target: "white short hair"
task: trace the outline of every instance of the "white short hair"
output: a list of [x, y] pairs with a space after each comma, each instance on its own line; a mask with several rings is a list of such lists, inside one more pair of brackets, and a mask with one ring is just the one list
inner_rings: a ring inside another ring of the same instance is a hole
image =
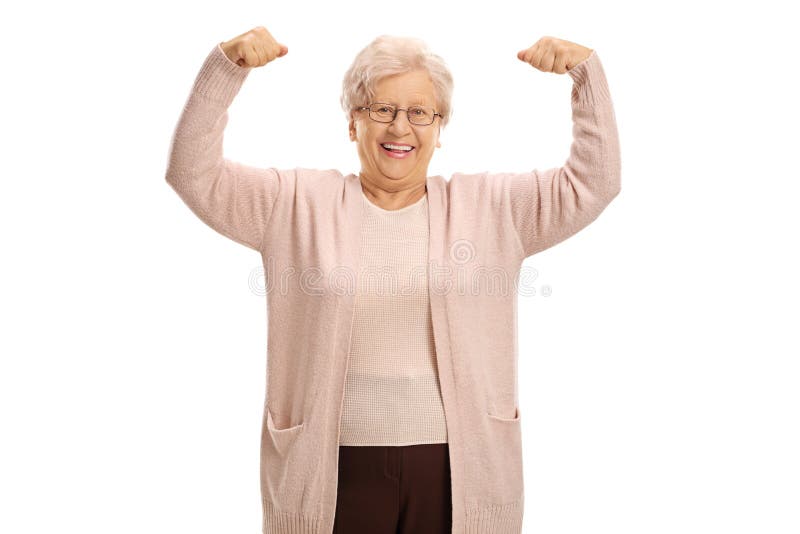
[[372, 101], [376, 84], [385, 77], [420, 69], [427, 71], [434, 87], [436, 99], [436, 111], [441, 114], [441, 128], [448, 124], [451, 114], [451, 102], [453, 87], [453, 78], [444, 60], [438, 55], [432, 53], [425, 42], [418, 38], [381, 35], [359, 52], [344, 76], [340, 101], [348, 120], [352, 119], [355, 108], [366, 105]]

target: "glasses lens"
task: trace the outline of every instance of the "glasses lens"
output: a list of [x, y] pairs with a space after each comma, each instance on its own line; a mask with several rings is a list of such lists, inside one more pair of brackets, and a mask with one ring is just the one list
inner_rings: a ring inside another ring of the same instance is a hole
[[413, 107], [408, 110], [408, 117], [410, 122], [414, 124], [423, 125], [427, 125], [433, 122], [434, 115], [434, 111], [432, 108], [424, 107]]
[[392, 105], [383, 104], [377, 103], [379, 104], [372, 104], [369, 111], [371, 118], [377, 121], [382, 122], [390, 122], [393, 120], [395, 113], [395, 109]]

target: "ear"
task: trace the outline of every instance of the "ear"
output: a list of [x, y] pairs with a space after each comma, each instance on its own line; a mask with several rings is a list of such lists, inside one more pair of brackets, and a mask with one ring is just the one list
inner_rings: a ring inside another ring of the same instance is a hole
[[349, 136], [351, 141], [357, 141], [355, 119], [351, 119], [349, 123]]
[[441, 125], [439, 125], [437, 134], [437, 138], [436, 147], [439, 148], [441, 147], [440, 139], [441, 131]]

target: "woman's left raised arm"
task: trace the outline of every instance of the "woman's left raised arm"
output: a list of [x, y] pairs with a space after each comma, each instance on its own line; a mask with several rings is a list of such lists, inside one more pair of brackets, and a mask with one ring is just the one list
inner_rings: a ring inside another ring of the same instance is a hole
[[518, 58], [544, 72], [568, 73], [574, 81], [571, 98], [573, 126], [573, 139], [569, 157], [564, 166], [547, 170], [507, 175], [503, 177], [508, 189], [505, 194], [511, 209], [511, 216], [519, 237], [523, 255], [527, 257], [561, 242], [592, 222], [620, 191], [621, 160], [618, 135], [614, 111], [605, 74], [596, 51], [577, 44], [550, 37], [544, 37], [531, 47], [518, 53]]

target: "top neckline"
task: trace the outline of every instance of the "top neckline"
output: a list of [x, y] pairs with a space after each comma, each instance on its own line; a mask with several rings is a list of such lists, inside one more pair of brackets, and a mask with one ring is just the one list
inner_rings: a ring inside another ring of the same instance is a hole
[[404, 213], [413, 209], [416, 207], [418, 207], [427, 200], [428, 193], [427, 192], [422, 197], [412, 204], [398, 209], [392, 210], [388, 210], [381, 207], [373, 203], [366, 195], [362, 189], [361, 191], [362, 197], [365, 203], [373, 209], [381, 213], [390, 214]]

